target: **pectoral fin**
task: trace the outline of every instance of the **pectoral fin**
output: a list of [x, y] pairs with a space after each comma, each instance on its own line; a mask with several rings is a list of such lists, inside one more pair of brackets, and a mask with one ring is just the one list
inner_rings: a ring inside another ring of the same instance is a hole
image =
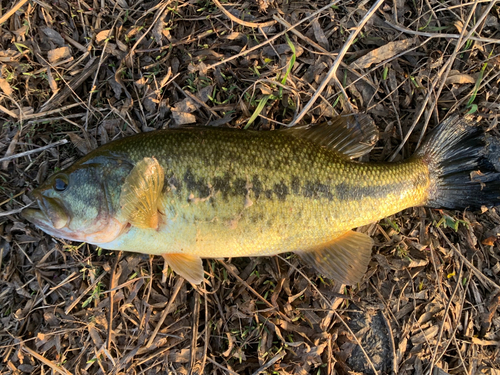
[[368, 235], [358, 232], [350, 231], [329, 242], [302, 252], [297, 252], [306, 264], [313, 266], [319, 273], [340, 283], [350, 285], [355, 284], [360, 281], [366, 271], [369, 262], [371, 258], [371, 250], [373, 246], [373, 241]]
[[156, 229], [158, 226], [158, 210], [160, 202], [160, 198], [164, 183], [164, 173], [163, 169], [155, 158], [144, 158], [135, 166], [126, 178], [121, 192], [120, 201], [123, 217], [134, 226], [141, 228], [152, 228]]
[[182, 254], [163, 254], [166, 263], [172, 268], [174, 272], [181, 276], [191, 283], [196, 285], [201, 284], [204, 278], [204, 274], [202, 262], [201, 258], [194, 256]]

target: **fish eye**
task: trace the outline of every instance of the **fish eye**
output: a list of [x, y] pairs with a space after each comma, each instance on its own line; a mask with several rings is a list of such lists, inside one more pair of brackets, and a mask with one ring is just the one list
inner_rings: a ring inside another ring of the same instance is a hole
[[57, 191], [62, 192], [66, 190], [68, 186], [68, 184], [65, 178], [56, 178], [54, 184], [54, 189]]

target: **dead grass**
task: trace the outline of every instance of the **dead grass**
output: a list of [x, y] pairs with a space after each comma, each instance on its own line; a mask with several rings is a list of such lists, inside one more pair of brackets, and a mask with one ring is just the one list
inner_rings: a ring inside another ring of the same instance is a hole
[[256, 0], [227, 2], [206, 0], [137, 2], [131, 1], [0, 1], [0, 112], [3, 125], [0, 131], [0, 313], [0, 374], [159, 374], [345, 374], [349, 373], [408, 374], [500, 374], [500, 216], [495, 209], [478, 212], [455, 212], [414, 208], [365, 228], [377, 243], [367, 275], [358, 286], [339, 289], [303, 265], [293, 256], [204, 262], [209, 276], [205, 285], [195, 289], [171, 273], [162, 284], [162, 260], [131, 254], [119, 254], [49, 237], [22, 221], [17, 213], [32, 202], [26, 194], [55, 169], [63, 168], [98, 145], [133, 133], [190, 124], [270, 130], [292, 123], [320, 121], [340, 112], [368, 112], [378, 123], [382, 139], [369, 157], [373, 160], [398, 160], [410, 155], [425, 133], [451, 111], [474, 112], [493, 136], [499, 136], [499, 7], [492, 1], [351, 2]]

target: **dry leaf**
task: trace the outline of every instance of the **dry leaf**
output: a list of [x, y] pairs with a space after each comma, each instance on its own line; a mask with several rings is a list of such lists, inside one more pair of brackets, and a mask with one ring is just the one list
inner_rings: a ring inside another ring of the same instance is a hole
[[65, 46], [48, 51], [48, 59], [50, 63], [53, 63], [59, 60], [67, 58], [71, 56], [71, 53], [69, 47]]
[[[9, 146], [4, 156], [7, 157], [13, 155], [18, 142], [21, 131], [18, 131], [11, 141]], [[5, 170], [6, 170], [10, 162], [10, 160], [7, 160], [2, 163], [2, 169]]]
[[0, 88], [7, 96], [11, 96], [13, 92], [13, 91], [10, 85], [5, 79], [1, 78], [0, 79]]
[[40, 29], [50, 40], [51, 41], [57, 45], [62, 46], [60, 47], [64, 46], [65, 42], [63, 37], [56, 31], [49, 27], [44, 27]]
[[104, 31], [100, 31], [96, 36], [96, 40], [98, 44], [99, 43], [104, 42], [104, 41], [112, 36], [112, 30], [102, 30]]
[[53, 92], [56, 92], [58, 89], [58, 87], [56, 82], [52, 75], [51, 70], [49, 67], [47, 70], [47, 79], [50, 87]]
[[328, 50], [329, 46], [329, 43], [327, 38], [319, 23], [317, 18], [315, 18], [312, 22], [313, 29], [315, 38], [320, 46], [321, 46], [327, 50]]
[[268, 12], [267, 11], [267, 9], [271, 1], [272, 0], [257, 0], [258, 6], [259, 8], [259, 12], [264, 13]]
[[184, 112], [180, 112], [173, 109], [172, 110], [172, 118], [174, 122], [177, 126], [194, 123], [196, 122], [196, 118], [193, 114]]
[[480, 243], [484, 244], [482, 245], [493, 246], [497, 238], [496, 236], [491, 236], [487, 238], [486, 238]]
[[445, 81], [446, 84], [473, 84], [477, 81], [476, 80], [473, 76], [466, 74], [459, 73], [458, 71], [450, 71], [449, 75], [448, 76]]
[[406, 50], [411, 47], [416, 43], [417, 39], [415, 38], [408, 38], [410, 39], [401, 40], [390, 42], [372, 51], [356, 60], [352, 65], [357, 68], [362, 69], [369, 68], [371, 65], [379, 63], [393, 57], [398, 54]]
[[154, 26], [152, 30], [152, 33], [154, 37], [157, 44], [161, 46], [163, 45], [162, 41], [162, 37], [163, 33], [162, 32], [165, 28], [166, 24], [164, 20], [164, 17], [160, 17]]
[[86, 141], [75, 133], [68, 133], [68, 135], [70, 139], [73, 144], [78, 150], [84, 154], [88, 154], [91, 150]]

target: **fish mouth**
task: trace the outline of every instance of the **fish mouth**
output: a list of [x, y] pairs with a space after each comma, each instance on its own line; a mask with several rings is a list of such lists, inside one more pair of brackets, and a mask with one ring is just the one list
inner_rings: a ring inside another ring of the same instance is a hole
[[40, 209], [33, 208], [29, 208], [22, 211], [21, 215], [27, 220], [31, 222], [38, 227], [46, 231], [60, 230], [67, 226], [71, 220], [64, 207], [53, 198], [46, 197], [37, 192], [33, 192]]
[[41, 209], [31, 208], [26, 208], [21, 212], [21, 216], [35, 225], [39, 227], [47, 228], [48, 227], [52, 227], [52, 223], [49, 218], [45, 215]]
[[56, 235], [58, 234], [53, 225], [51, 220], [46, 216], [42, 210], [33, 208], [26, 208], [21, 212], [21, 216], [33, 224], [38, 228], [51, 235]]

